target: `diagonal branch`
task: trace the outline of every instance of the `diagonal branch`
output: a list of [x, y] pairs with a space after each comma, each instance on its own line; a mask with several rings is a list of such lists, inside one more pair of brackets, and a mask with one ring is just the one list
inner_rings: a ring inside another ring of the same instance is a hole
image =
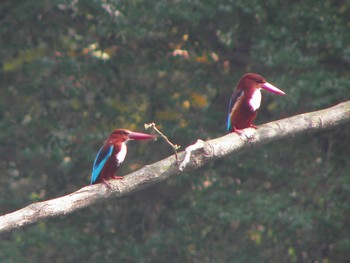
[[[288, 118], [272, 122], [259, 126], [253, 138], [248, 138], [232, 133], [212, 140], [204, 141], [200, 141], [186, 149], [186, 161], [181, 163], [181, 171], [174, 156], [169, 157], [155, 163], [146, 166], [126, 176], [122, 182], [117, 180], [111, 181], [112, 188], [108, 188], [101, 184], [84, 187], [77, 191], [65, 196], [45, 201], [34, 203], [14, 212], [0, 216], [0, 233], [8, 231], [49, 218], [68, 214], [89, 206], [102, 202], [108, 199], [115, 199], [166, 180], [179, 174], [183, 171], [194, 170], [208, 162], [227, 156], [231, 154], [250, 149], [278, 140], [307, 133], [329, 129], [350, 121], [350, 100], [327, 109], [298, 115]], [[183, 161], [185, 156], [183, 151], [179, 153], [179, 159]]]

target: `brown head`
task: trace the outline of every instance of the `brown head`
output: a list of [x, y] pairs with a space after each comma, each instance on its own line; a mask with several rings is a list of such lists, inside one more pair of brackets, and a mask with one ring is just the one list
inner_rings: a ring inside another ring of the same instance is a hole
[[156, 137], [153, 135], [137, 132], [133, 132], [129, 130], [125, 129], [116, 129], [110, 134], [106, 141], [109, 142], [107, 141], [114, 143], [121, 143], [130, 140], [146, 140], [153, 139]]
[[254, 92], [256, 90], [261, 88], [270, 92], [281, 95], [285, 95], [285, 93], [284, 92], [273, 85], [269, 83], [261, 76], [257, 74], [253, 73], [248, 73], [244, 75], [243, 75], [239, 82], [238, 81], [237, 90], [238, 90]]

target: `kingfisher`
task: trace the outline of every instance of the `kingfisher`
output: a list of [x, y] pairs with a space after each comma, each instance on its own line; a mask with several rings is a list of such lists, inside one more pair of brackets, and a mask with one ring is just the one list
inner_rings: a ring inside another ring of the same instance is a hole
[[115, 129], [109, 136], [106, 140], [104, 144], [100, 149], [95, 158], [92, 170], [91, 183], [89, 185], [102, 182], [106, 184], [107, 186], [111, 186], [107, 180], [112, 179], [123, 179], [123, 176], [117, 176], [117, 171], [120, 166], [124, 160], [127, 153], [127, 147], [126, 143], [131, 140], [146, 140], [153, 139], [156, 137], [153, 135], [137, 132], [133, 132], [129, 130], [125, 129]]
[[247, 73], [241, 77], [234, 92], [231, 97], [228, 110], [227, 127], [227, 132], [235, 132], [242, 135], [242, 129], [250, 127], [256, 129], [257, 127], [253, 123], [256, 116], [261, 103], [261, 89], [263, 89], [273, 93], [281, 95], [285, 95], [284, 92], [265, 80], [262, 76], [254, 73]]

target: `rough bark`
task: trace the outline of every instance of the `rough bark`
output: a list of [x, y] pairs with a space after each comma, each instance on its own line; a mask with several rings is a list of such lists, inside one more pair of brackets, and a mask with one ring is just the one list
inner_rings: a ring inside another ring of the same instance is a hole
[[[34, 203], [14, 212], [0, 216], [0, 233], [8, 231], [49, 218], [68, 214], [81, 209], [109, 199], [118, 198], [168, 179], [186, 171], [197, 169], [206, 163], [232, 154], [264, 145], [273, 141], [332, 128], [350, 121], [350, 100], [327, 109], [298, 115], [288, 118], [272, 122], [259, 126], [252, 138], [248, 138], [244, 135], [240, 135], [233, 133], [212, 140], [204, 141], [198, 140], [197, 143], [187, 148], [186, 152], [180, 152], [179, 157], [180, 163], [177, 163], [174, 156], [169, 157], [155, 163], [146, 166], [126, 176], [123, 181], [117, 180], [111, 181], [112, 188], [107, 188], [104, 184], [100, 184], [84, 187], [77, 191], [62, 197], [45, 201]], [[187, 155], [186, 162], [183, 161], [186, 153]]]

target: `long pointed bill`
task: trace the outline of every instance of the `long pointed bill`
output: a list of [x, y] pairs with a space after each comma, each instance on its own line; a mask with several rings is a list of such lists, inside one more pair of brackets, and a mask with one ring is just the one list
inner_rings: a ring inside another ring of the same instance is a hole
[[137, 132], [132, 132], [128, 135], [129, 139], [140, 140], [146, 140], [153, 139], [157, 136], [148, 134]]
[[270, 92], [281, 95], [285, 95], [285, 92], [284, 92], [273, 85], [267, 82], [264, 82], [266, 83], [262, 84], [261, 88], [262, 88]]

